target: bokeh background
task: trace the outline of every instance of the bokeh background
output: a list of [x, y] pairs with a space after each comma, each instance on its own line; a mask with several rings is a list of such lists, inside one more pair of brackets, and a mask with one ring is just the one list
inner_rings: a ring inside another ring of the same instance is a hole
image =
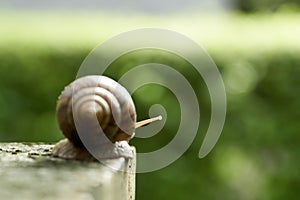
[[[201, 121], [199, 131], [192, 145], [181, 158], [166, 168], [154, 172], [137, 175], [137, 199], [229, 199], [265, 199], [298, 199], [300, 184], [300, 122], [300, 0], [206, 0], [140, 1], [136, 0], [126, 1], [73, 1], [0, 0], [0, 142], [45, 142], [54, 143], [63, 137], [58, 128], [55, 116], [56, 100], [65, 85], [73, 81], [82, 62], [89, 52], [98, 44], [119, 33], [138, 28], [150, 27], [170, 29], [184, 34], [203, 46], [214, 60], [223, 76], [227, 94], [228, 106], [227, 117], [223, 132], [214, 150], [204, 159], [198, 159], [198, 153], [209, 123], [210, 113], [210, 102], [208, 92], [202, 79], [190, 73], [192, 67], [182, 59], [166, 52], [147, 50], [127, 54], [116, 60], [105, 74], [117, 79], [129, 69], [142, 63], [157, 62], [172, 66], [185, 75], [195, 89], [200, 91], [199, 99], [201, 111]], [[146, 152], [163, 146], [174, 137], [180, 117], [178, 103], [170, 91], [155, 85], [141, 87], [133, 96], [137, 109], [139, 120], [148, 117], [148, 109], [153, 104], [159, 103], [165, 106], [166, 110], [170, 115], [163, 130], [152, 138], [144, 139], [133, 139], [132, 144], [136, 146], [139, 152]]]

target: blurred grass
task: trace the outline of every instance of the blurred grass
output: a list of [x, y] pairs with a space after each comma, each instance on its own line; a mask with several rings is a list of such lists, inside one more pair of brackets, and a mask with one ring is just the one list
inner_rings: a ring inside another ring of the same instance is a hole
[[[53, 142], [63, 137], [56, 126], [55, 111], [56, 100], [64, 86], [74, 79], [81, 63], [90, 50], [103, 41], [118, 33], [137, 28], [154, 27], [171, 29], [185, 34], [203, 46], [213, 58], [222, 73], [226, 88], [228, 101], [228, 112], [225, 127], [219, 142], [211, 154], [202, 160], [197, 158], [199, 149], [208, 125], [210, 106], [207, 90], [202, 80], [187, 71], [191, 66], [186, 62], [171, 54], [153, 51], [131, 53], [118, 59], [106, 73], [118, 79], [126, 70], [143, 63], [152, 62], [162, 63], [175, 67], [188, 78], [196, 90], [201, 91], [199, 98], [201, 105], [201, 122], [199, 132], [193, 144], [181, 158], [170, 166], [156, 172], [138, 175], [137, 199], [298, 199], [300, 182], [299, 136], [300, 100], [300, 55], [300, 15], [293, 13], [245, 15], [241, 14], [219, 14], [214, 16], [193, 14], [189, 15], [152, 16], [132, 14], [125, 16], [115, 13], [85, 13], [47, 12], [43, 13], [35, 12], [0, 12], [0, 141], [38, 141]], [[173, 134], [176, 130], [178, 106], [171, 93], [163, 89], [148, 87], [143, 87], [133, 95], [137, 108], [139, 118], [147, 117], [149, 106], [153, 103], [161, 103], [166, 106], [168, 112], [173, 112], [161, 134], [147, 140], [135, 139], [131, 142], [137, 146], [139, 152], [161, 147], [172, 139]], [[157, 95], [157, 89], [166, 96]]]
[[236, 13], [230, 14], [200, 15], [200, 14], [157, 16], [142, 14], [123, 15], [116, 13], [94, 13], [76, 12], [77, 13], [60, 12], [8, 12], [3, 11], [0, 13], [1, 31], [0, 45], [28, 45], [32, 46], [47, 45], [59, 47], [77, 46], [78, 47], [93, 47], [100, 42], [122, 32], [138, 28], [151, 27], [164, 28], [178, 31], [189, 36], [207, 48], [214, 48], [219, 49], [223, 47], [227, 50], [234, 49], [232, 50], [248, 49], [257, 51], [278, 48], [288, 48], [293, 47], [299, 49], [299, 43], [298, 36], [300, 32], [299, 22], [300, 16], [294, 13], [245, 15]]

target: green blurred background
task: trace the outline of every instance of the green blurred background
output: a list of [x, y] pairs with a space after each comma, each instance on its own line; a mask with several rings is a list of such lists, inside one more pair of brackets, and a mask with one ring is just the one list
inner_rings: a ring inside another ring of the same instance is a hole
[[[56, 124], [55, 111], [57, 97], [66, 85], [75, 79], [77, 71], [87, 54], [98, 44], [119, 33], [137, 28], [150, 27], [170, 29], [184, 34], [203, 46], [214, 60], [223, 76], [227, 94], [228, 107], [226, 122], [220, 139], [212, 152], [203, 159], [198, 159], [198, 153], [209, 123], [210, 113], [210, 102], [207, 90], [202, 79], [190, 73], [192, 68], [188, 63], [176, 56], [168, 53], [149, 50], [130, 53], [116, 60], [105, 74], [117, 79], [129, 69], [140, 64], [154, 62], [166, 64], [179, 70], [191, 83], [195, 90], [200, 91], [201, 122], [198, 134], [192, 145], [181, 158], [166, 168], [154, 172], [137, 175], [137, 199], [229, 199], [298, 199], [300, 184], [300, 122], [300, 17], [299, 0], [263, 0], [252, 0], [218, 1], [224, 4], [209, 6], [187, 2], [191, 5], [180, 9], [181, 1], [176, 0], [177, 9], [169, 9], [153, 10], [143, 8], [156, 8], [161, 5], [156, 2], [129, 9], [135, 1], [118, 7], [88, 8], [83, 9], [42, 5], [34, 6], [13, 4], [0, 0], [0, 142], [16, 141], [55, 142], [63, 137]], [[136, 146], [139, 152], [146, 152], [163, 146], [169, 142], [176, 132], [180, 114], [177, 101], [171, 93], [165, 89], [153, 85], [143, 87], [133, 94], [139, 120], [148, 117], [148, 109], [152, 104], [161, 103], [170, 115], [163, 130], [153, 138], [145, 139], [133, 139], [132, 144]]]

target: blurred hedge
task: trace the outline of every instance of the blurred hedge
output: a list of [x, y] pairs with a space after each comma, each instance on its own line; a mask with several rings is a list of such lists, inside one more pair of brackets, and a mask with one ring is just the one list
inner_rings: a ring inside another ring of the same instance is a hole
[[298, 0], [234, 0], [235, 7], [240, 10], [246, 12], [272, 12], [277, 11], [283, 9], [294, 10], [298, 10], [299, 12], [300, 5], [300, 1]]
[[[210, 43], [203, 42], [223, 75], [228, 97], [228, 110], [226, 122], [221, 138], [214, 150], [209, 156], [201, 160], [197, 156], [203, 136], [208, 125], [210, 102], [203, 81], [199, 79], [193, 80], [193, 76], [186, 75], [193, 85], [202, 85], [197, 90], [203, 91], [203, 96], [197, 96], [201, 102], [201, 113], [203, 117], [198, 135], [189, 149], [180, 159], [168, 167], [156, 172], [138, 175], [137, 199], [297, 199], [300, 182], [300, 160], [298, 159], [300, 152], [299, 120], [300, 116], [300, 78], [300, 42], [296, 39], [300, 29], [293, 25], [299, 23], [299, 15], [269, 18], [265, 16], [246, 18], [242, 16], [229, 18], [234, 25], [213, 27], [214, 31], [201, 33], [200, 42], [210, 37], [215, 40]], [[87, 38], [73, 35], [76, 39], [83, 39], [75, 44], [67, 37], [56, 40], [55, 36], [45, 35], [45, 42], [42, 36], [35, 38], [27, 35], [35, 25], [41, 25], [34, 17], [34, 21], [24, 21], [28, 24], [33, 23], [30, 28], [24, 26], [19, 34], [9, 35], [9, 31], [2, 27], [7, 35], [0, 39], [0, 141], [38, 141], [53, 142], [63, 137], [56, 126], [55, 111], [56, 99], [65, 85], [73, 80], [81, 63], [90, 50], [96, 45]], [[171, 119], [163, 133], [153, 139], [146, 140], [136, 139], [133, 142], [140, 152], [159, 147], [171, 139], [177, 123], [175, 101], [172, 97], [153, 99], [149, 103], [146, 98], [155, 96], [156, 90], [144, 87], [144, 91], [137, 92], [134, 97], [140, 119], [145, 117], [152, 102], [165, 104], [168, 112], [172, 112]], [[164, 63], [176, 67], [185, 74], [185, 68], [191, 68], [188, 63], [171, 54], [152, 51], [146, 51], [126, 55], [115, 62], [107, 73], [118, 78], [126, 67], [133, 67], [141, 63], [154, 62]], [[10, 18], [10, 24], [6, 26], [16, 28], [18, 20]], [[35, 28], [32, 34], [38, 36], [44, 30]], [[49, 32], [52, 17], [46, 24]], [[64, 27], [63, 31], [56, 29], [60, 34], [68, 28]], [[69, 29], [80, 31], [79, 27]], [[86, 45], [77, 45], [86, 41]], [[214, 38], [218, 33], [223, 35]], [[110, 35], [108, 31], [102, 34]], [[191, 31], [190, 35], [197, 33]]]

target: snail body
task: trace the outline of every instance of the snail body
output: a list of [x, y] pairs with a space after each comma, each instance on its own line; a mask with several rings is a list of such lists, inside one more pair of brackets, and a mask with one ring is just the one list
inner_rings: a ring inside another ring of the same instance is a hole
[[60, 129], [66, 138], [57, 143], [54, 147], [52, 153], [53, 157], [58, 157], [66, 159], [85, 160], [90, 160], [120, 157], [127, 157], [129, 158], [133, 156], [132, 150], [128, 142], [134, 135], [135, 128], [159, 119], [161, 118], [148, 119], [143, 122], [136, 123], [136, 115], [135, 106], [130, 95], [124, 87], [112, 79], [102, 76], [93, 75], [80, 78], [71, 83], [66, 87], [58, 98], [56, 110], [57, 112], [57, 121]]

